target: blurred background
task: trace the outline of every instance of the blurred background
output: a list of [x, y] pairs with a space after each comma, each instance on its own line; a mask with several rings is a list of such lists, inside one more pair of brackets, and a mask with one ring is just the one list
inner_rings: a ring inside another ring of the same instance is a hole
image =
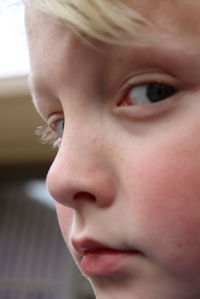
[[41, 125], [41, 121], [33, 107], [27, 85], [27, 77], [29, 70], [27, 47], [25, 36], [23, 20], [24, 7], [20, 0], [0, 0], [0, 124], [0, 299], [93, 299], [94, 295], [88, 283], [81, 275], [74, 264], [63, 240], [57, 222], [54, 203], [45, 187], [45, 177], [55, 154], [50, 146], [40, 144], [34, 132], [36, 127]]

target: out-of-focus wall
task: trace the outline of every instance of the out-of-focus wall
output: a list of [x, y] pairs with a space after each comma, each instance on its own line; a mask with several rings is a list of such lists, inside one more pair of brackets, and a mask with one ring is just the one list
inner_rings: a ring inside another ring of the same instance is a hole
[[39, 138], [35, 134], [35, 128], [43, 123], [34, 108], [29, 94], [27, 81], [27, 77], [19, 77], [15, 78], [0, 79], [0, 165], [3, 164], [35, 162], [45, 162], [52, 161], [55, 154], [55, 151], [51, 149], [49, 145], [41, 145], [38, 140]]

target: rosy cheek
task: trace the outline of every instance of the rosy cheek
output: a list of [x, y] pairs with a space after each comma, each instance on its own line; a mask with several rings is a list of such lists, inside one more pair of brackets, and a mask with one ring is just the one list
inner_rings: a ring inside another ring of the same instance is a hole
[[[198, 167], [197, 162], [189, 164], [183, 157], [179, 157], [168, 156], [167, 159], [158, 160], [155, 164], [148, 167], [144, 178], [146, 181], [146, 187], [147, 196], [145, 196], [146, 200], [146, 207], [153, 215], [152, 219], [160, 219], [161, 223], [165, 224], [168, 223], [175, 226], [182, 225], [188, 228], [193, 227], [192, 222], [197, 221], [200, 225], [200, 186], [199, 182], [200, 174], [200, 164]], [[150, 173], [149, 173], [150, 169], [154, 170]]]
[[73, 212], [73, 210], [72, 209], [64, 206], [57, 203], [56, 205], [56, 209], [58, 218], [59, 224], [63, 237], [66, 243], [67, 241], [68, 243], [68, 239], [70, 232], [72, 224]]
[[[199, 232], [200, 222], [200, 164], [198, 160], [193, 158], [198, 154], [193, 153], [190, 160], [186, 154], [179, 155], [172, 153], [164, 153], [159, 155], [157, 151], [157, 157], [149, 153], [147, 158], [139, 165], [143, 170], [140, 177], [140, 183], [135, 184], [136, 182], [132, 181], [132, 191], [136, 199], [131, 201], [131, 195], [129, 204], [132, 206], [132, 210], [137, 210], [136, 216], [140, 222], [141, 228], [145, 238], [148, 240], [147, 245], [152, 255], [156, 257], [161, 262], [166, 262], [166, 267], [172, 267], [176, 265], [175, 269], [188, 272], [190, 267], [191, 273], [200, 263], [200, 236]], [[134, 184], [136, 188], [134, 191]]]

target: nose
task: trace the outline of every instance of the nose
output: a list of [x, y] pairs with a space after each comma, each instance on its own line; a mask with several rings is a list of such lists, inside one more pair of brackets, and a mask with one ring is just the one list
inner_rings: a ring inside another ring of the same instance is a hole
[[108, 157], [106, 147], [99, 138], [92, 138], [92, 136], [82, 136], [76, 134], [76, 138], [67, 138], [63, 137], [60, 148], [47, 176], [47, 188], [54, 199], [61, 204], [75, 209], [86, 203], [94, 204], [100, 207], [105, 207], [110, 205], [113, 203], [115, 196], [115, 182], [110, 160]]

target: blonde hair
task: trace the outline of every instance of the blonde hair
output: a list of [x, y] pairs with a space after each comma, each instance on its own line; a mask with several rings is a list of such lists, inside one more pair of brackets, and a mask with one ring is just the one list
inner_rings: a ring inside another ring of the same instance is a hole
[[150, 24], [141, 14], [116, 0], [40, 0], [25, 0], [25, 3], [30, 3], [39, 9], [67, 23], [74, 28], [76, 31], [104, 42], [115, 43], [121, 43], [126, 41], [129, 36], [140, 38], [143, 39], [147, 28]]

